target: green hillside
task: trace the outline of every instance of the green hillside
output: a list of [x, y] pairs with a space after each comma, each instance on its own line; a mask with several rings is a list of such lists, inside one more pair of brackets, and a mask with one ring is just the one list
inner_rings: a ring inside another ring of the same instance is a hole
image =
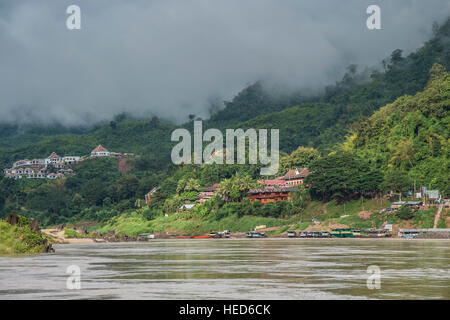
[[[284, 218], [301, 214], [311, 199], [318, 201], [336, 200], [340, 202], [355, 201], [361, 197], [371, 198], [391, 190], [399, 192], [413, 189], [414, 183], [449, 194], [449, 112], [450, 19], [422, 47], [405, 58], [398, 49], [385, 62], [383, 71], [363, 71], [358, 74], [356, 66], [350, 66], [342, 81], [325, 89], [323, 94], [306, 98], [298, 92], [291, 95], [268, 95], [260, 82], [245, 89], [231, 102], [204, 123], [204, 127], [229, 128], [280, 128], [280, 147], [287, 155], [281, 159], [281, 175], [291, 168], [309, 166], [314, 173], [310, 176], [312, 187], [308, 190], [302, 190], [295, 201], [262, 206], [249, 204], [245, 199], [246, 191], [260, 179], [258, 165], [221, 165], [172, 166], [170, 159], [171, 149], [174, 143], [170, 142], [171, 132], [179, 126], [160, 121], [156, 117], [150, 120], [140, 120], [118, 117], [114, 121], [89, 128], [70, 129], [33, 127], [19, 135], [18, 127], [5, 125], [0, 127], [0, 164], [4, 169], [19, 159], [43, 158], [54, 152], [63, 155], [88, 155], [93, 148], [100, 144], [110, 151], [137, 154], [127, 160], [130, 170], [126, 172], [119, 172], [116, 158], [84, 161], [73, 166], [76, 175], [52, 181], [44, 179], [16, 181], [0, 176], [0, 212], [3, 217], [13, 209], [23, 215], [37, 217], [46, 225], [87, 220], [105, 222], [112, 218], [142, 210], [147, 220], [174, 213], [186, 199], [194, 201], [202, 188], [221, 181], [220, 197], [212, 202], [198, 206], [193, 212], [197, 218], [207, 217], [216, 221], [237, 215], [248, 215]], [[149, 207], [141, 203], [144, 195], [155, 186], [159, 189]], [[193, 122], [187, 122], [184, 126], [190, 128]]]
[[[289, 229], [300, 230], [307, 228], [329, 228], [333, 226], [347, 226], [358, 229], [371, 228], [380, 228], [384, 222], [390, 221], [397, 226], [432, 228], [436, 208], [432, 207], [427, 210], [412, 211], [405, 207], [397, 212], [380, 211], [392, 202], [380, 195], [393, 191], [402, 193], [412, 189], [414, 185], [437, 189], [445, 196], [450, 195], [449, 184], [450, 175], [449, 144], [450, 122], [450, 75], [442, 65], [434, 64], [429, 73], [429, 80], [424, 90], [412, 96], [406, 95], [383, 107], [369, 118], [352, 125], [353, 134], [347, 137], [346, 142], [337, 146], [335, 152], [320, 156], [313, 149], [301, 148], [281, 159], [282, 167], [288, 164], [294, 167], [300, 166], [307, 162], [311, 173], [306, 180], [306, 184], [312, 184], [309, 188], [302, 187], [298, 192], [292, 194], [291, 201], [280, 201], [263, 204], [257, 201], [250, 203], [246, 197], [246, 192], [257, 185], [258, 173], [253, 166], [233, 167], [231, 171], [228, 166], [185, 166], [173, 171], [170, 177], [159, 185], [159, 190], [153, 197], [149, 205], [125, 212], [119, 216], [113, 217], [97, 227], [98, 231], [105, 232], [111, 230], [130, 235], [136, 235], [143, 232], [175, 232], [193, 234], [204, 234], [213, 230], [246, 231], [260, 224], [279, 228], [271, 234], [276, 235]], [[217, 195], [203, 203], [198, 203], [189, 211], [175, 214], [180, 206], [188, 200], [195, 201], [203, 186], [208, 186], [215, 182], [220, 182]], [[313, 227], [312, 218], [321, 220], [320, 225]], [[441, 217], [438, 227], [446, 227], [446, 221]]]
[[227, 103], [225, 108], [212, 116], [206, 125], [207, 127], [228, 128], [236, 127], [271, 128], [280, 128], [280, 145], [283, 151], [292, 152], [298, 145], [311, 146], [327, 152], [337, 143], [343, 141], [348, 133], [348, 125], [361, 119], [370, 116], [374, 111], [401, 96], [407, 94], [411, 95], [423, 90], [428, 80], [428, 73], [433, 63], [438, 63], [444, 66], [447, 71], [450, 67], [450, 18], [441, 27], [435, 28], [433, 37], [420, 48], [404, 58], [400, 49], [395, 50], [390, 57], [382, 61], [383, 70], [367, 69], [358, 72], [356, 65], [349, 65], [342, 80], [333, 85], [327, 87], [323, 93], [314, 97], [303, 95], [298, 92], [288, 95], [269, 96], [260, 83], [250, 86], [237, 95], [233, 101]]
[[22, 159], [43, 158], [54, 152], [63, 155], [88, 155], [97, 145], [101, 144], [109, 150], [116, 152], [134, 153], [138, 155], [148, 155], [155, 163], [166, 165], [170, 159], [171, 144], [170, 139], [171, 132], [177, 127], [168, 123], [164, 123], [155, 118], [150, 121], [145, 121], [127, 120], [119, 123], [113, 122], [89, 133], [79, 134], [72, 133], [54, 134], [48, 136], [40, 134], [27, 134], [4, 139], [0, 147], [0, 165], [3, 167], [10, 166], [14, 161]]
[[430, 189], [439, 189], [444, 194], [450, 194], [450, 112], [450, 74], [440, 64], [435, 64], [430, 71], [430, 79], [424, 91], [420, 92], [413, 96], [402, 96], [392, 103], [387, 105], [376, 112], [369, 118], [353, 126], [354, 134], [347, 139], [343, 146], [344, 149], [351, 150], [362, 157], [369, 159], [373, 166], [379, 168], [385, 172], [399, 171], [407, 173], [411, 181], [416, 181], [417, 186], [423, 185]]

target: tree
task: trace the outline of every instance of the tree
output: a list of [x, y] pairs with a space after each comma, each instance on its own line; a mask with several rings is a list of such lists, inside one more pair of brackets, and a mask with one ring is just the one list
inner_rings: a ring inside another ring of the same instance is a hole
[[85, 199], [86, 200], [86, 204], [91, 205], [101, 205], [103, 204], [103, 200], [106, 196], [107, 195], [104, 184], [103, 183], [100, 179], [90, 179], [92, 180], [87, 180], [84, 184], [81, 191], [84, 200]]
[[328, 201], [333, 199], [340, 202], [360, 197], [366, 195], [371, 195], [378, 191], [381, 180], [381, 175], [377, 170], [373, 169], [364, 161], [352, 152], [340, 151], [318, 159], [310, 164], [310, 169], [311, 173], [305, 180], [306, 184], [311, 184], [310, 191], [312, 197]]
[[176, 191], [177, 191], [177, 193], [189, 192], [193, 191], [198, 192], [201, 190], [200, 185], [198, 180], [193, 178], [189, 178], [187, 179], [183, 179], [179, 180]]
[[407, 205], [402, 205], [398, 210], [396, 214], [396, 216], [403, 220], [408, 220], [414, 217], [414, 213], [413, 212]]
[[403, 192], [408, 190], [411, 186], [411, 182], [406, 172], [405, 171], [397, 170], [391, 170], [387, 172], [386, 172], [382, 186], [382, 188], [386, 191], [391, 191], [398, 192], [400, 201], [401, 201]]
[[139, 181], [135, 175], [126, 175], [122, 177], [121, 177], [117, 183], [116, 182], [115, 189], [116, 195], [119, 200], [130, 199], [135, 197], [136, 195], [137, 190], [139, 186]]
[[165, 199], [169, 198], [174, 194], [176, 193], [177, 187], [177, 182], [173, 179], [175, 178], [170, 177], [170, 178], [165, 179], [160, 183], [159, 188], [159, 193], [163, 199]]
[[248, 175], [239, 175], [231, 178], [223, 180], [220, 184], [217, 192], [220, 197], [226, 202], [233, 201], [240, 201], [246, 196], [249, 189], [257, 187], [259, 184]]
[[151, 123], [156, 126], [157, 125], [161, 124], [160, 123], [160, 121], [158, 117], [157, 116], [153, 116], [151, 120]]
[[412, 166], [412, 164], [411, 160], [415, 153], [415, 150], [413, 149], [412, 142], [410, 139], [406, 139], [399, 141], [393, 154], [390, 161], [397, 167], [399, 167], [402, 165], [407, 165]]
[[320, 156], [319, 152], [316, 149], [300, 146], [289, 155], [285, 156], [280, 159], [280, 166], [283, 173], [287, 172], [289, 169], [298, 168], [308, 167], [311, 162], [319, 158]]
[[402, 56], [402, 52], [404, 52], [400, 49], [397, 49], [393, 51], [391, 55], [391, 59], [390, 60], [393, 65], [395, 65], [399, 63], [405, 59]]

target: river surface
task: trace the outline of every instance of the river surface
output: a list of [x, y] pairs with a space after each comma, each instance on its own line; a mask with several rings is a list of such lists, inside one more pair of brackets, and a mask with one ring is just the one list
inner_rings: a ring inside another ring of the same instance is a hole
[[[136, 243], [106, 243], [55, 245], [56, 253], [24, 257], [0, 258], [0, 299], [450, 299], [450, 242], [445, 240], [385, 239], [208, 239], [191, 240], [154, 240]], [[77, 265], [81, 271], [80, 279], [81, 289], [67, 289], [67, 268], [71, 265]], [[376, 289], [376, 279], [369, 280], [374, 289], [368, 289], [367, 280], [373, 274], [367, 272], [367, 268], [374, 265], [380, 269], [380, 289]]]

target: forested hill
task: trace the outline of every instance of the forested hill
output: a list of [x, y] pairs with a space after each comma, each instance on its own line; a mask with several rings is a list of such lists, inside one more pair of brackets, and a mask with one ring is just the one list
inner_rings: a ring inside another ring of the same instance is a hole
[[368, 160], [377, 168], [391, 176], [408, 175], [411, 181], [416, 181], [417, 186], [423, 185], [431, 189], [438, 189], [443, 194], [450, 194], [450, 158], [450, 73], [445, 71], [443, 65], [435, 64], [430, 71], [430, 79], [424, 91], [420, 92], [413, 96], [406, 95], [399, 98], [394, 102], [383, 107], [376, 112], [369, 118], [354, 125], [353, 130], [354, 134], [348, 137], [342, 148], [348, 150], [354, 151], [363, 158]]
[[[280, 146], [283, 151], [291, 154], [280, 159], [282, 174], [295, 167], [310, 167], [313, 181], [309, 192], [313, 195], [330, 195], [317, 200], [334, 199], [346, 200], [392, 190], [409, 191], [414, 180], [417, 186], [440, 189], [442, 194], [449, 195], [449, 111], [450, 21], [434, 31], [434, 37], [414, 53], [404, 58], [397, 49], [384, 64], [384, 72], [358, 73], [352, 65], [341, 82], [326, 89], [323, 95], [307, 99], [298, 93], [289, 97], [266, 95], [260, 82], [247, 88], [222, 110], [205, 122], [203, 127], [230, 128], [280, 128]], [[128, 172], [118, 172], [116, 158], [93, 159], [72, 165], [75, 173], [55, 181], [46, 179], [9, 179], [0, 174], [0, 215], [5, 215], [14, 210], [21, 214], [38, 218], [46, 225], [84, 220], [103, 221], [140, 208], [145, 194], [157, 186], [158, 190], [147, 219], [176, 211], [186, 199], [194, 201], [202, 188], [220, 182], [232, 202], [239, 202], [245, 198], [247, 187], [255, 185], [260, 178], [258, 166], [244, 165], [179, 166], [171, 165], [170, 156], [174, 143], [170, 141], [172, 131], [180, 127], [154, 118], [150, 120], [141, 120], [121, 118], [96, 127], [75, 132], [59, 131], [44, 132], [37, 129], [22, 135], [14, 134], [14, 126], [6, 130], [0, 142], [0, 165], [5, 168], [20, 159], [44, 158], [56, 151], [61, 156], [88, 155], [99, 143], [112, 152], [135, 153], [136, 157], [127, 160]], [[221, 199], [216, 206], [224, 208], [216, 218], [220, 220], [235, 203], [225, 205]], [[303, 202], [295, 210], [303, 211]], [[311, 146], [319, 150], [304, 148], [298, 146]], [[204, 208], [211, 212], [208, 201]], [[183, 125], [191, 127], [192, 121]], [[265, 212], [270, 215], [270, 205]], [[325, 167], [328, 171], [316, 170]], [[341, 185], [345, 190], [336, 190]], [[358, 183], [348, 184], [355, 179]]]
[[205, 126], [222, 128], [229, 127], [279, 128], [281, 136], [280, 141], [281, 148], [287, 152], [291, 152], [298, 144], [310, 146], [326, 151], [331, 149], [336, 143], [342, 141], [348, 132], [348, 125], [362, 118], [370, 116], [374, 111], [401, 96], [407, 94], [414, 94], [423, 90], [428, 80], [428, 73], [433, 63], [440, 63], [447, 71], [450, 66], [450, 17], [440, 28], [434, 28], [433, 37], [420, 48], [404, 58], [400, 49], [394, 51], [390, 57], [382, 61], [384, 70], [380, 71], [367, 69], [361, 72], [357, 72], [357, 66], [352, 65], [347, 68], [347, 72], [341, 81], [326, 88], [324, 93], [315, 97], [306, 97], [297, 92], [289, 96], [268, 97], [261, 84], [257, 83], [245, 89], [230, 102], [226, 103], [226, 107], [212, 116]]
[[[349, 66], [347, 72], [341, 81], [325, 89], [323, 94], [314, 97], [303, 95], [299, 90], [289, 94], [268, 94], [260, 81], [246, 88], [230, 102], [226, 102], [225, 108], [213, 114], [210, 119], [204, 122], [204, 127], [227, 128], [280, 128], [280, 143], [282, 151], [291, 152], [300, 145], [311, 146], [325, 152], [331, 150], [336, 143], [343, 141], [348, 133], [349, 124], [369, 116], [380, 107], [405, 94], [413, 94], [423, 90], [428, 78], [428, 72], [433, 63], [440, 63], [447, 71], [450, 66], [450, 18], [442, 26], [434, 29], [433, 37], [419, 49], [406, 57], [402, 57], [401, 50], [394, 51], [391, 56], [383, 61], [384, 71], [365, 70], [357, 73], [357, 66]], [[114, 151], [136, 153], [159, 161], [170, 156], [170, 133], [177, 126], [162, 122], [155, 118], [147, 120], [128, 119], [123, 115], [119, 115], [114, 121], [103, 123], [93, 127], [72, 128], [68, 129], [60, 126], [44, 127], [33, 126], [25, 128], [10, 124], [0, 124], [0, 165], [5, 166], [16, 160], [23, 158], [44, 157], [54, 151], [61, 154], [86, 154], [99, 143]], [[190, 128], [190, 122], [183, 126]]]
[[61, 134], [53, 134], [48, 136], [40, 134], [28, 134], [2, 139], [4, 140], [0, 145], [0, 164], [3, 168], [12, 165], [12, 162], [22, 159], [44, 158], [54, 152], [62, 156], [67, 155], [88, 155], [94, 148], [100, 144], [106, 147], [111, 152], [134, 153], [138, 155], [144, 156], [144, 160], [150, 163], [152, 168], [159, 171], [169, 163], [171, 149], [170, 134], [177, 126], [167, 123], [161, 122], [155, 118], [153, 120], [147, 121], [126, 120], [121, 122], [112, 121], [110, 123], [90, 132], [82, 134], [69, 133]]

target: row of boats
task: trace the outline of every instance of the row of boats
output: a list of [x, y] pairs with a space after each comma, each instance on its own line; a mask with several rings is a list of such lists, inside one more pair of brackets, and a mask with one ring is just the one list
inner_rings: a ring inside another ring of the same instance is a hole
[[229, 230], [226, 230], [222, 232], [209, 232], [211, 233], [207, 235], [191, 236], [187, 235], [183, 235], [175, 236], [179, 239], [200, 239], [219, 238], [230, 238], [231, 233], [230, 232]]
[[[370, 229], [361, 231], [348, 228], [336, 228], [329, 231], [305, 231], [297, 232], [291, 230], [287, 232], [287, 237], [290, 238], [363, 238], [386, 237], [390, 237], [393, 235], [386, 230], [380, 230]], [[198, 239], [221, 238], [230, 238], [231, 234], [229, 230], [226, 230], [222, 232], [212, 232], [207, 235], [189, 236], [191, 235], [170, 235], [173, 237], [180, 239]], [[265, 238], [266, 234], [262, 232], [250, 231], [246, 233], [246, 238]], [[153, 235], [149, 236], [142, 234], [142, 238], [150, 239], [154, 239]]]
[[298, 234], [294, 231], [288, 231], [287, 236], [290, 238], [297, 238], [295, 237], [304, 238], [359, 238], [390, 237], [393, 235], [386, 230], [381, 230], [373, 229], [361, 230], [346, 228], [336, 228], [331, 230], [331, 232], [325, 231], [303, 231], [298, 233]]
[[[347, 228], [336, 228], [331, 230], [331, 232], [325, 231], [306, 231], [298, 232], [290, 230], [286, 233], [289, 238], [359, 238], [390, 237], [393, 235], [386, 230], [367, 229], [369, 230], [359, 230]], [[263, 238], [267, 236], [261, 232], [251, 231], [246, 234], [246, 238]]]

